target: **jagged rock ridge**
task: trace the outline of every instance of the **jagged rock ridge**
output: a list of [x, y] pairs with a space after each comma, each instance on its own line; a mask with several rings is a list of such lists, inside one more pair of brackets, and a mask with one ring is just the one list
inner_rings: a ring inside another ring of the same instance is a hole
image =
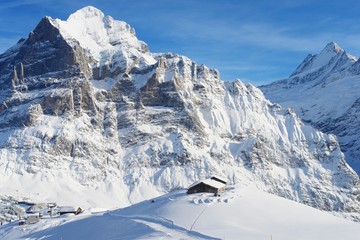
[[86, 7], [71, 15], [67, 21], [45, 17], [29, 36], [0, 56], [1, 87], [1, 101], [0, 116], [1, 120], [0, 159], [1, 181], [6, 187], [7, 194], [29, 197], [35, 201], [41, 199], [81, 202], [94, 206], [124, 206], [177, 188], [186, 187], [196, 180], [215, 174], [227, 177], [231, 183], [255, 184], [260, 188], [284, 197], [359, 220], [359, 178], [348, 166], [334, 136], [324, 134], [302, 123], [295, 113], [265, 99], [260, 90], [241, 81], [223, 82], [218, 71], [196, 63], [186, 57], [172, 53], [156, 54], [149, 52], [147, 45], [136, 38], [134, 30], [126, 23], [114, 20], [93, 7]]
[[288, 79], [281, 80], [260, 88], [271, 101], [279, 103], [283, 106], [293, 108], [296, 112], [303, 120], [324, 132], [334, 134], [338, 137], [342, 151], [344, 151], [346, 158], [349, 163], [359, 175], [360, 169], [360, 110], [359, 106], [360, 100], [359, 96], [360, 84], [359, 78], [360, 74], [360, 60], [344, 51], [340, 46], [332, 42], [327, 45], [318, 55], [309, 55], [305, 59]]

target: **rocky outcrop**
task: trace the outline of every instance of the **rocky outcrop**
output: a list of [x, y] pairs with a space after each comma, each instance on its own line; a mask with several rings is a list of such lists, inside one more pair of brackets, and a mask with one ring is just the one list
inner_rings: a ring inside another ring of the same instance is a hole
[[18, 48], [16, 52], [11, 49], [0, 56], [4, 60], [0, 62], [0, 82], [6, 86], [11, 86], [16, 89], [22, 87], [33, 89], [44, 87], [48, 78], [64, 79], [74, 77], [78, 77], [83, 75], [87, 78], [91, 76], [92, 70], [88, 67], [92, 60], [85, 53], [78, 43], [74, 42], [70, 45], [60, 33], [59, 29], [54, 24], [50, 18], [44, 17], [34, 30], [29, 35], [27, 39], [18, 43]]

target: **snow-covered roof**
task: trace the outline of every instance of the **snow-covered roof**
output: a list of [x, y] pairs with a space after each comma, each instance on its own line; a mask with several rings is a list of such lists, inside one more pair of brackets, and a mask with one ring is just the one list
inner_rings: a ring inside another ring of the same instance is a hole
[[28, 208], [27, 211], [29, 213], [35, 213], [43, 211], [43, 210], [47, 210], [47, 208], [48, 208], [46, 203], [40, 203], [36, 204]]
[[228, 181], [228, 179], [226, 179], [226, 178], [215, 175], [214, 174], [211, 178], [211, 179], [216, 180], [217, 179], [224, 182], [225, 183], [229, 182]]
[[221, 188], [225, 186], [226, 184], [223, 183], [215, 180], [210, 179], [206, 179], [206, 180], [201, 181], [207, 185], [217, 188]]
[[188, 187], [188, 189], [196, 185], [197, 185], [203, 181], [197, 181], [195, 182]]
[[59, 212], [73, 212], [77, 211], [78, 207], [70, 206], [62, 206], [59, 208]]
[[218, 189], [223, 187], [227, 184], [225, 184], [215, 180], [210, 179], [206, 179], [204, 180], [198, 181], [189, 186], [188, 188], [190, 188], [197, 185], [201, 183], [203, 183], [207, 185]]

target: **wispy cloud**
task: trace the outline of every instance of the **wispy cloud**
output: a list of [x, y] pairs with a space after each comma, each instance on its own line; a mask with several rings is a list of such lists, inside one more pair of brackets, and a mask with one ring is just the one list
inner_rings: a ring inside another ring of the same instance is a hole
[[238, 23], [236, 24], [216, 21], [200, 22], [196, 22], [184, 19], [177, 23], [177, 27], [165, 33], [169, 36], [176, 38], [186, 38], [193, 42], [195, 37], [196, 38], [202, 41], [214, 41], [221, 43], [236, 45], [250, 45], [270, 49], [278, 49], [302, 52], [317, 51], [323, 43], [324, 35], [310, 36], [303, 35], [303, 36], [294, 35], [289, 28], [281, 27], [271, 24], [244, 22]]
[[46, 1], [44, 0], [15, 0], [11, 1], [5, 0], [5, 2], [4, 0], [0, 6], [0, 11], [8, 10], [9, 9], [23, 6], [37, 4], [42, 3], [46, 3]]

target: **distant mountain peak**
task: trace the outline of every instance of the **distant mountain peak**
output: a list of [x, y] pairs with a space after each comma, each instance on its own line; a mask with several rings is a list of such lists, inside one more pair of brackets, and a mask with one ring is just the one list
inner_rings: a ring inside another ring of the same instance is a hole
[[320, 53], [321, 54], [315, 55], [315, 56], [312, 60], [311, 68], [314, 69], [329, 64], [334, 57], [338, 55], [343, 53], [344, 51], [338, 44], [334, 42], [329, 42], [325, 47]]
[[358, 59], [359, 58], [348, 53], [336, 43], [334, 42], [329, 42], [325, 47], [320, 53], [319, 55], [325, 54], [327, 53], [331, 53], [336, 55], [340, 55], [345, 53], [346, 57], [351, 60], [353, 61], [357, 61]]
[[308, 74], [312, 72], [323, 71], [327, 68], [331, 69], [336, 66], [336, 69], [341, 69], [349, 64], [351, 64], [355, 61], [357, 61], [357, 58], [345, 52], [338, 44], [334, 42], [329, 42], [320, 53], [315, 55], [309, 54], [293, 73], [291, 74], [290, 78], [299, 75]]
[[330, 44], [329, 42], [321, 52], [320, 55], [323, 53], [332, 52], [337, 54], [340, 53], [344, 52], [344, 51], [338, 44], [334, 42], [330, 42]]
[[261, 87], [267, 98], [284, 106], [293, 108], [302, 119], [324, 132], [337, 135], [347, 160], [360, 175], [360, 129], [359, 125], [360, 115], [360, 110], [359, 87], [358, 82], [360, 74], [360, 62], [358, 57], [349, 54], [334, 42], [329, 42], [319, 54], [315, 55], [309, 54], [289, 78], [277, 81], [268, 85]]

